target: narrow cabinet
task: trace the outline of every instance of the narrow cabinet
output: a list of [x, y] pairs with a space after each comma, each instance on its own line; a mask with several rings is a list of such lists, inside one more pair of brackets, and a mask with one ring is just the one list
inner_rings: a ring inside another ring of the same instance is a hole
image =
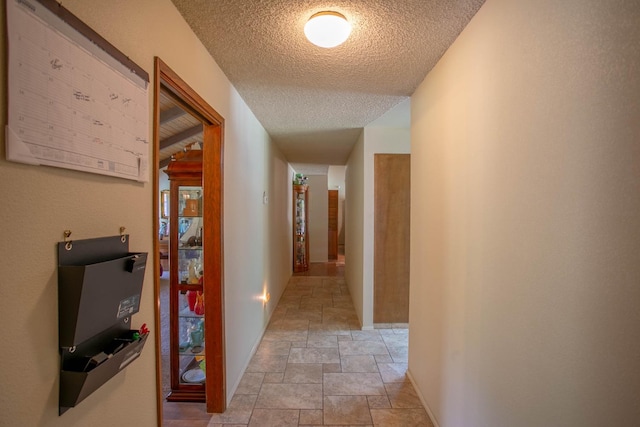
[[171, 392], [167, 397], [167, 401], [187, 401], [206, 402], [205, 390], [206, 374], [206, 340], [204, 294], [206, 275], [204, 268], [203, 232], [205, 225], [203, 218], [202, 150], [188, 150], [183, 156], [169, 164], [166, 171], [170, 181], [170, 227], [170, 269], [170, 371]]
[[308, 185], [304, 184], [293, 184], [293, 272], [303, 272], [309, 270], [309, 252], [308, 229]]

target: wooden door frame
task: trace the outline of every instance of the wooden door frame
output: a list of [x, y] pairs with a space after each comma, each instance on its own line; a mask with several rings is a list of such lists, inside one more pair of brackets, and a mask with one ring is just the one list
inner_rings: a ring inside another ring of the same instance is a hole
[[208, 279], [205, 285], [205, 307], [218, 307], [220, 310], [208, 310], [205, 318], [207, 347], [206, 358], [207, 379], [205, 386], [207, 399], [206, 406], [207, 412], [224, 413], [226, 402], [224, 299], [223, 218], [223, 154], [224, 118], [220, 115], [164, 62], [155, 56], [154, 73], [154, 130], [153, 139], [154, 163], [153, 171], [154, 253], [155, 323], [156, 359], [156, 379], [158, 420], [161, 426], [163, 401], [161, 382], [162, 375], [160, 338], [160, 309], [159, 246], [157, 237], [159, 232], [159, 189], [158, 182], [160, 111], [160, 90], [169, 90], [183, 107], [202, 120], [204, 129], [203, 160], [203, 175], [202, 182], [206, 197], [203, 202], [205, 227], [203, 236], [204, 256], [204, 269], [213, 280]]

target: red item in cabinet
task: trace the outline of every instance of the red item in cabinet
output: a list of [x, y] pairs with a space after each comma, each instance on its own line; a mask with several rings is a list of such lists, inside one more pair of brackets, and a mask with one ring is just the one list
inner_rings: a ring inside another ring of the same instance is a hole
[[199, 291], [198, 290], [194, 308], [194, 313], [198, 315], [204, 315], [204, 295]]
[[189, 310], [193, 312], [195, 310], [195, 306], [197, 298], [197, 292], [192, 290], [188, 290], [186, 294], [189, 308]]

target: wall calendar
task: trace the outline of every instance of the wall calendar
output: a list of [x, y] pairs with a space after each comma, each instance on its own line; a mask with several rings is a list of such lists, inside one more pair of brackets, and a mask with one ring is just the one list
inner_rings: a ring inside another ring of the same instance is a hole
[[61, 167], [146, 182], [149, 174], [149, 119], [148, 74], [131, 62], [126, 57], [56, 2], [48, 0], [7, 0], [7, 22], [9, 46], [8, 92], [8, 123], [6, 129], [6, 160], [30, 164]]

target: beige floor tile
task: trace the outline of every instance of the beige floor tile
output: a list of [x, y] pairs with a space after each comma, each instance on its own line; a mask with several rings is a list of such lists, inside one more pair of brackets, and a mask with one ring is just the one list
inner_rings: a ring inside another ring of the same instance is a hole
[[297, 331], [304, 332], [308, 331], [309, 323], [309, 319], [291, 319], [286, 317], [282, 318], [270, 323], [268, 329], [271, 331], [276, 331], [278, 330], [290, 332]]
[[380, 364], [381, 363], [395, 363], [389, 354], [384, 354], [386, 355], [375, 355], [376, 362]]
[[228, 408], [224, 413], [220, 414], [213, 414], [210, 420], [210, 424], [248, 424], [253, 410], [247, 409], [238, 409]]
[[340, 363], [340, 358], [339, 353], [337, 348], [292, 348], [289, 354], [288, 363]]
[[291, 342], [287, 341], [265, 341], [263, 340], [259, 346], [256, 354], [282, 355], [288, 355], [291, 347]]
[[408, 339], [407, 335], [394, 333], [392, 334], [385, 334], [381, 336], [387, 346], [404, 347], [408, 346]]
[[308, 331], [294, 331], [272, 330], [268, 329], [265, 333], [262, 341], [286, 341], [293, 342], [306, 341], [308, 336]]
[[[373, 330], [361, 330], [344, 278], [303, 276], [293, 276], [272, 315], [271, 321], [257, 350], [249, 365], [225, 414], [213, 414], [207, 427], [268, 427], [305, 426], [412, 427], [433, 427], [412, 385], [406, 376], [408, 352], [408, 331], [399, 324], [379, 325]], [[188, 422], [165, 427], [192, 426]]]
[[328, 364], [323, 364], [323, 373], [341, 373], [342, 371], [342, 367], [340, 363], [326, 363]]
[[259, 393], [265, 374], [263, 373], [250, 373], [246, 372], [243, 376], [234, 394], [255, 394]]
[[339, 344], [340, 356], [366, 355], [390, 355], [386, 345], [381, 341], [340, 341]]
[[370, 412], [375, 426], [394, 427], [434, 427], [424, 409], [371, 409]]
[[369, 407], [370, 409], [374, 409], [391, 408], [391, 404], [387, 396], [367, 396], [368, 404], [369, 402]]
[[209, 420], [163, 420], [163, 427], [209, 427]]
[[350, 324], [358, 320], [354, 310], [351, 308], [346, 308], [324, 307], [323, 310], [323, 316], [322, 323], [329, 323]]
[[333, 298], [333, 307], [338, 308], [352, 309], [353, 308], [353, 304], [350, 297], [348, 296], [338, 295], [340, 296], [334, 295]]
[[375, 360], [374, 356], [368, 355], [363, 355], [359, 356], [342, 356], [341, 361], [342, 373], [378, 373], [378, 366]]
[[297, 427], [299, 419], [299, 410], [267, 409], [257, 409], [254, 410], [249, 423], [249, 427]]
[[[289, 309], [285, 315], [284, 320], [303, 320], [319, 322], [322, 321], [322, 310], [319, 306], [316, 310], [302, 309]], [[308, 327], [307, 323], [304, 327]]]
[[327, 373], [323, 375], [323, 382], [324, 392], [325, 396], [334, 395], [386, 395], [386, 391], [382, 382], [380, 375], [377, 373]]
[[383, 382], [387, 383], [398, 382], [403, 382], [407, 380], [406, 374], [407, 368], [407, 363], [378, 363], [378, 368], [382, 378]]
[[285, 383], [294, 383], [317, 384], [322, 384], [323, 380], [323, 364], [314, 364], [294, 363], [292, 364], [287, 364], [283, 381]]
[[245, 372], [255, 373], [264, 372], [284, 372], [288, 357], [287, 355], [255, 354], [251, 360]]
[[314, 288], [312, 293], [312, 297], [315, 298], [324, 298], [329, 297], [327, 298], [332, 298], [334, 293], [332, 289], [328, 289], [319, 287], [320, 288]]
[[257, 394], [250, 394], [244, 395], [238, 394], [234, 394], [232, 399], [228, 406], [228, 409], [241, 409], [239, 410], [245, 409], [252, 410], [255, 404], [257, 398]]
[[306, 297], [311, 296], [313, 289], [314, 288], [308, 287], [287, 287], [284, 293], [283, 292], [283, 297]]
[[354, 329], [359, 329], [359, 324], [356, 320], [349, 322], [320, 323], [310, 322], [309, 327], [309, 332], [345, 335]]
[[423, 408], [420, 400], [416, 393], [414, 388], [410, 381], [408, 380], [402, 383], [388, 383], [384, 385], [387, 392], [387, 395], [391, 403], [392, 408]]
[[302, 297], [300, 304], [300, 309], [308, 309], [315, 310], [319, 309], [321, 310], [325, 307], [333, 307], [334, 301], [333, 296], [326, 296], [321, 298], [315, 297]]
[[300, 410], [299, 422], [301, 426], [304, 425], [323, 425], [323, 410], [317, 409], [319, 410]]
[[263, 382], [266, 383], [282, 383], [284, 378], [284, 372], [272, 372], [268, 373], [265, 373], [265, 374]]
[[302, 297], [300, 296], [293, 296], [283, 295], [280, 300], [278, 305], [279, 307], [290, 308], [298, 308]]
[[380, 331], [375, 330], [371, 331], [365, 330], [367, 331], [352, 331], [351, 335], [354, 341], [382, 341], [383, 339], [379, 332]]
[[327, 334], [317, 333], [309, 333], [309, 335], [307, 343], [307, 347], [328, 348], [338, 348], [338, 335]]
[[391, 346], [387, 345], [388, 351], [394, 362], [395, 363], [408, 363], [408, 346]]
[[372, 424], [372, 419], [370, 413], [366, 396], [325, 396], [324, 401], [324, 421], [326, 424], [345, 425]]
[[[316, 336], [327, 335], [333, 335], [338, 337], [338, 341], [345, 339], [351, 340], [351, 328], [349, 327], [342, 328], [340, 325], [329, 325], [316, 322], [311, 322], [310, 325], [309, 336], [316, 335]], [[311, 325], [318, 326], [322, 325], [325, 328], [318, 328], [318, 330], [314, 330]]]
[[292, 409], [322, 409], [322, 384], [263, 384], [254, 408]]

